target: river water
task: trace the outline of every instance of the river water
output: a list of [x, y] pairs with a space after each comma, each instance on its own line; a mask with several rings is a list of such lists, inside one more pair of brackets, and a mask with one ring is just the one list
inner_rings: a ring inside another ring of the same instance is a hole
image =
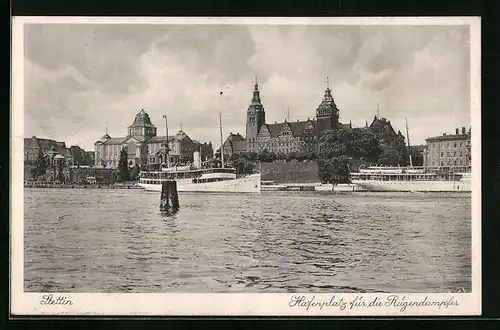
[[372, 193], [264, 192], [259, 195], [199, 194], [180, 194], [180, 210], [173, 215], [159, 212], [159, 194], [138, 190], [72, 189], [24, 189], [25, 199], [24, 237], [25, 241], [24, 280], [25, 292], [188, 292], [195, 293], [218, 292], [471, 292], [471, 194], [449, 195], [430, 194]]

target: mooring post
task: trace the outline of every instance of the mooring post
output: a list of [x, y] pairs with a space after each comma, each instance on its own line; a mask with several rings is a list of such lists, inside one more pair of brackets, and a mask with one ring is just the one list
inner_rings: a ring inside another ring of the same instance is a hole
[[173, 209], [178, 209], [179, 207], [179, 203], [177, 189], [176, 181], [166, 181], [162, 183], [161, 197], [160, 202], [160, 209], [169, 209], [171, 205]]
[[178, 209], [179, 207], [179, 202], [178, 197], [177, 186], [176, 181], [171, 181], [171, 188], [170, 197], [173, 209]]
[[160, 209], [168, 209], [170, 205], [169, 204], [169, 188], [168, 181], [164, 181], [166, 182], [162, 182], [162, 186], [160, 202]]

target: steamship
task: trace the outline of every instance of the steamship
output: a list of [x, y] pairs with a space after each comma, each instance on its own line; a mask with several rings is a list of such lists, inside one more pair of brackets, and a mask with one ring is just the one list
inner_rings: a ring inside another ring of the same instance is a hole
[[[437, 167], [416, 167], [412, 165], [412, 160], [410, 150], [408, 127], [406, 122], [406, 128], [408, 147], [409, 160], [410, 166], [406, 167], [382, 167], [373, 166], [365, 168], [362, 165], [357, 173], [350, 173], [350, 177], [351, 183], [355, 184], [362, 189], [370, 191], [412, 192], [471, 192], [471, 166]], [[465, 134], [465, 127], [463, 131]]]
[[181, 166], [162, 167], [160, 171], [148, 172], [150, 171], [141, 171], [138, 185], [143, 188], [149, 191], [161, 191], [163, 181], [175, 180], [177, 183], [177, 190], [180, 192], [219, 192], [242, 193], [260, 193], [261, 174], [257, 173], [244, 176], [237, 176], [235, 168], [210, 166], [210, 163], [202, 164], [199, 152], [195, 152], [193, 164]]
[[193, 163], [182, 166], [172, 166], [167, 162], [167, 167], [161, 167], [159, 171], [152, 172], [141, 171], [138, 185], [143, 188], [149, 191], [161, 191], [163, 182], [173, 180], [177, 182], [177, 191], [182, 192], [205, 192], [250, 193], [260, 193], [261, 189], [261, 177], [260, 173], [256, 173], [242, 176], [237, 176], [236, 169], [229, 167], [224, 167], [224, 158], [222, 134], [222, 119], [220, 114], [220, 119], [221, 167], [212, 166], [213, 162], [208, 162], [202, 163], [199, 150], [193, 153]]
[[464, 171], [457, 171], [449, 170], [445, 172], [441, 169], [437, 168], [411, 167], [369, 167], [365, 169], [361, 168], [358, 173], [351, 173], [351, 183], [358, 185], [361, 188], [370, 191], [414, 192], [471, 192], [471, 173], [469, 168]]

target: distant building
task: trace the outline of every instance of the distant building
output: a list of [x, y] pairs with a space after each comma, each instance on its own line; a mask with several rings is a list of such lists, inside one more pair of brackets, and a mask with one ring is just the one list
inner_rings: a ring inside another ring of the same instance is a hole
[[27, 164], [36, 164], [40, 153], [48, 166], [53, 166], [55, 156], [59, 154], [58, 160], [58, 164], [62, 164], [64, 166], [69, 166], [73, 165], [74, 159], [70, 148], [66, 148], [66, 143], [49, 139], [39, 138], [33, 136], [30, 138], [24, 138], [24, 162]]
[[116, 168], [119, 162], [121, 150], [125, 149], [128, 154], [127, 162], [129, 166], [138, 165], [156, 165], [167, 162], [166, 142], [168, 141], [169, 152], [168, 157], [171, 164], [178, 162], [185, 162], [191, 160], [195, 146], [195, 144], [187, 134], [181, 130], [172, 136], [157, 136], [157, 129], [151, 122], [149, 115], [142, 109], [136, 116], [134, 122], [128, 128], [128, 134], [124, 137], [113, 138], [106, 133], [99, 141], [95, 142], [95, 167], [101, 167]]
[[230, 134], [226, 139], [223, 144], [224, 151], [224, 155], [229, 155], [242, 153], [246, 151], [246, 141], [244, 137], [238, 133], [230, 133]]
[[380, 140], [387, 141], [391, 141], [398, 137], [404, 139], [404, 137], [400, 131], [396, 133], [390, 121], [385, 118], [379, 118], [375, 115], [373, 120], [369, 127], [370, 131], [377, 136]]
[[39, 138], [33, 136], [30, 138], [24, 138], [24, 161], [28, 163], [34, 163], [37, 161], [40, 151], [44, 155], [50, 151], [55, 151], [61, 153], [67, 153], [64, 151], [66, 148], [65, 142], [61, 142], [49, 139]]
[[440, 136], [432, 137], [426, 139], [426, 147], [424, 151], [424, 166], [454, 167], [459, 166], [470, 166], [471, 152], [470, 146], [471, 136], [470, 128], [467, 132], [465, 127], [460, 128], [462, 129], [457, 128], [454, 134], [448, 134], [444, 133]]
[[194, 146], [194, 150], [200, 152], [200, 156], [202, 160], [205, 160], [213, 158], [214, 154], [214, 152], [213, 147], [211, 142], [207, 143], [202, 143], [196, 140], [193, 140]]
[[254, 86], [252, 99], [247, 111], [246, 133], [245, 144], [247, 152], [259, 152], [266, 150], [270, 152], [287, 154], [291, 152], [310, 151], [316, 144], [317, 138], [323, 131], [343, 127], [351, 127], [351, 124], [343, 124], [339, 123], [339, 110], [336, 105], [328, 85], [326, 89], [322, 100], [316, 110], [316, 115], [315, 119], [308, 119], [305, 121], [285, 121], [281, 123], [267, 124], [265, 117], [265, 110], [261, 101], [259, 87], [256, 79]]

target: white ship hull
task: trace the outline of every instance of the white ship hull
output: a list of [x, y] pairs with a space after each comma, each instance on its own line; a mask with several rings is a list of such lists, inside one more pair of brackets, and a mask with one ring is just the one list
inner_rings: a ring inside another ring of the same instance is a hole
[[[177, 180], [177, 192], [219, 192], [242, 193], [260, 193], [261, 189], [260, 182], [261, 177], [260, 174], [253, 174], [245, 177], [227, 180], [211, 182], [193, 183], [191, 179], [181, 179]], [[148, 191], [161, 191], [162, 187], [161, 183], [155, 184], [149, 184], [140, 182], [137, 184]]]
[[471, 183], [469, 180], [465, 181], [449, 181], [441, 180], [435, 181], [420, 181], [416, 180], [410, 181], [392, 181], [370, 180], [352, 180], [352, 183], [357, 185], [369, 191], [379, 191], [402, 192], [471, 192]]

